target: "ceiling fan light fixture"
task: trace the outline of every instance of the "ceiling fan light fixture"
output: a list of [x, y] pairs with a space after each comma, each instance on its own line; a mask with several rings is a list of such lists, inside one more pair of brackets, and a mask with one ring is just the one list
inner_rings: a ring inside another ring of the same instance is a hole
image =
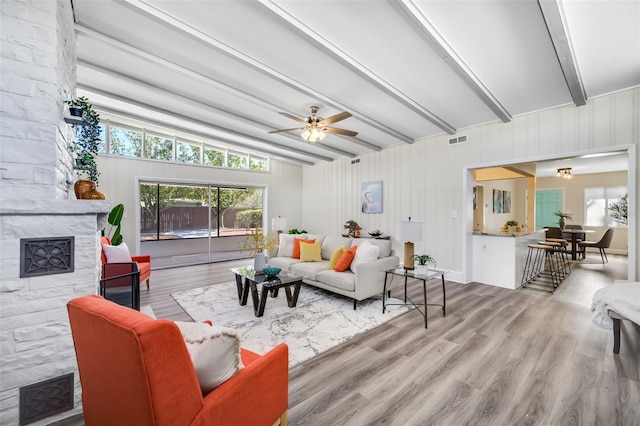
[[301, 137], [310, 143], [314, 143], [320, 140], [320, 141], [324, 139], [326, 135], [323, 130], [319, 128], [314, 125], [309, 126], [311, 127], [305, 129], [301, 135]]

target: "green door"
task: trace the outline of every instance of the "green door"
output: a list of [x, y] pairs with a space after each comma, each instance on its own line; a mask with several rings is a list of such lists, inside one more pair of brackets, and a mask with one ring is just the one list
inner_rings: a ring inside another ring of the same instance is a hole
[[557, 227], [559, 218], [552, 213], [562, 211], [562, 198], [563, 193], [562, 190], [538, 190], [536, 193], [536, 219], [535, 224], [537, 230], [546, 227]]

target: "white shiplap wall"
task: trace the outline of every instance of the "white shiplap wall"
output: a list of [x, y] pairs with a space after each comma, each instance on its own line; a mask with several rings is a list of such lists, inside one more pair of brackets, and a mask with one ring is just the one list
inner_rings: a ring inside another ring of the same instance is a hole
[[[422, 139], [411, 145], [404, 144], [381, 151], [361, 155], [361, 163], [353, 164], [347, 159], [303, 167], [304, 189], [302, 199], [303, 226], [312, 232], [334, 234], [340, 232], [343, 224], [350, 219], [356, 220], [365, 230], [379, 229], [394, 236], [397, 221], [409, 217], [425, 222], [423, 241], [416, 244], [416, 251], [425, 251], [437, 257], [439, 266], [459, 273], [458, 277], [463, 280], [468, 279], [463, 273], [468, 268], [470, 255], [462, 240], [471, 230], [471, 219], [467, 217], [471, 190], [468, 185], [462, 185], [468, 168], [545, 159], [582, 152], [621, 147], [637, 146], [640, 136], [640, 88], [635, 88], [589, 100], [585, 106], [577, 107], [570, 105], [515, 117], [511, 123], [491, 123], [460, 130], [459, 135], [468, 135], [469, 143], [448, 146], [449, 134]], [[361, 214], [359, 189], [362, 181], [383, 180], [383, 214]], [[638, 251], [638, 238], [630, 237], [630, 264]], [[637, 235], [639, 217], [634, 209], [629, 219], [635, 222], [628, 230]], [[638, 186], [630, 182], [630, 194], [634, 195], [632, 209], [638, 197]], [[394, 241], [396, 252], [402, 256], [401, 244]], [[635, 164], [639, 164], [638, 149], [634, 149]], [[630, 170], [630, 181], [638, 177]], [[463, 186], [468, 195], [463, 197]]]

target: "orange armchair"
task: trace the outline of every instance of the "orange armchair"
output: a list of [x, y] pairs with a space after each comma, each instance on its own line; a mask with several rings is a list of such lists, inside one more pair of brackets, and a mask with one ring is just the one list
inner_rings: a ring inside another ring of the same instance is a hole
[[[148, 290], [150, 286], [150, 270], [151, 262], [150, 255], [132, 255], [131, 257], [132, 261], [138, 262], [139, 276], [139, 282], [146, 282], [146, 286]], [[110, 238], [102, 236], [101, 239], [101, 245], [111, 245]], [[101, 250], [101, 263], [103, 264], [108, 263], [104, 250]]]
[[176, 324], [168, 320], [156, 320], [140, 312], [112, 303], [97, 295], [74, 298], [67, 305], [81, 382], [84, 420], [87, 425], [261, 425], [286, 424], [288, 404], [288, 346], [282, 343], [262, 356], [242, 348], [242, 360], [245, 368], [206, 395], [202, 396], [196, 373], [181, 334]]

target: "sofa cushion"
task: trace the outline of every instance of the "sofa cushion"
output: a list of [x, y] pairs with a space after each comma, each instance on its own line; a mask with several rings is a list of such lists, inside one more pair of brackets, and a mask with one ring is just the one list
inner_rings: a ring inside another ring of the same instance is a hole
[[376, 245], [372, 244], [367, 240], [357, 246], [357, 250], [354, 258], [350, 265], [350, 270], [355, 273], [356, 271], [356, 265], [359, 264], [376, 260], [380, 252], [380, 248]]
[[352, 246], [361, 244], [365, 242], [365, 241], [370, 243], [373, 245], [380, 247], [380, 252], [378, 258], [388, 257], [391, 255], [392, 245], [390, 240], [374, 239], [369, 239], [357, 238], [352, 240]]
[[204, 323], [176, 322], [175, 322], [182, 333], [186, 346], [195, 368], [202, 392], [206, 394], [230, 378], [244, 368], [241, 357], [240, 340], [236, 331], [226, 327], [214, 326]]
[[300, 263], [300, 259], [296, 259], [289, 257], [283, 257], [277, 256], [279, 257], [270, 258], [268, 262], [269, 266], [281, 268], [284, 271], [290, 271], [292, 266], [298, 263]]
[[356, 275], [348, 270], [344, 272], [337, 272], [330, 269], [317, 273], [317, 281], [326, 285], [346, 291], [354, 291], [355, 289]]
[[300, 244], [312, 244], [316, 241], [312, 239], [310, 240], [298, 238], [294, 238], [294, 244], [293, 249], [292, 258], [296, 258], [299, 259], [300, 257]]
[[323, 239], [322, 246], [322, 258], [326, 260], [330, 260], [331, 256], [335, 250], [337, 248], [344, 245], [347, 248], [351, 247], [351, 238], [348, 238], [340, 236], [327, 236]]
[[293, 253], [294, 236], [290, 234], [279, 233], [279, 238], [278, 257], [291, 257]]
[[323, 260], [321, 256], [321, 241], [317, 241], [312, 244], [300, 244], [300, 258], [301, 262], [320, 262]]
[[315, 240], [316, 242], [320, 241], [322, 243], [325, 238], [325, 236], [324, 235], [316, 234], [300, 234], [302, 235], [298, 235], [298, 238], [302, 238], [308, 240]]
[[130, 252], [127, 245], [124, 242], [116, 246], [105, 244], [102, 245], [107, 261], [107, 263], [117, 263], [130, 262], [132, 261], [131, 257]]
[[334, 250], [330, 258], [330, 269], [335, 269], [337, 263], [339, 259], [346, 249], [346, 245], [342, 245]]
[[305, 279], [317, 281], [317, 275], [318, 273], [329, 269], [329, 261], [324, 260], [320, 262], [303, 262], [297, 263], [291, 266], [291, 273], [296, 275], [301, 276]]
[[337, 272], [343, 272], [348, 270], [350, 265], [354, 258], [358, 246], [354, 246], [349, 249], [344, 251], [344, 252], [340, 257], [334, 269]]

